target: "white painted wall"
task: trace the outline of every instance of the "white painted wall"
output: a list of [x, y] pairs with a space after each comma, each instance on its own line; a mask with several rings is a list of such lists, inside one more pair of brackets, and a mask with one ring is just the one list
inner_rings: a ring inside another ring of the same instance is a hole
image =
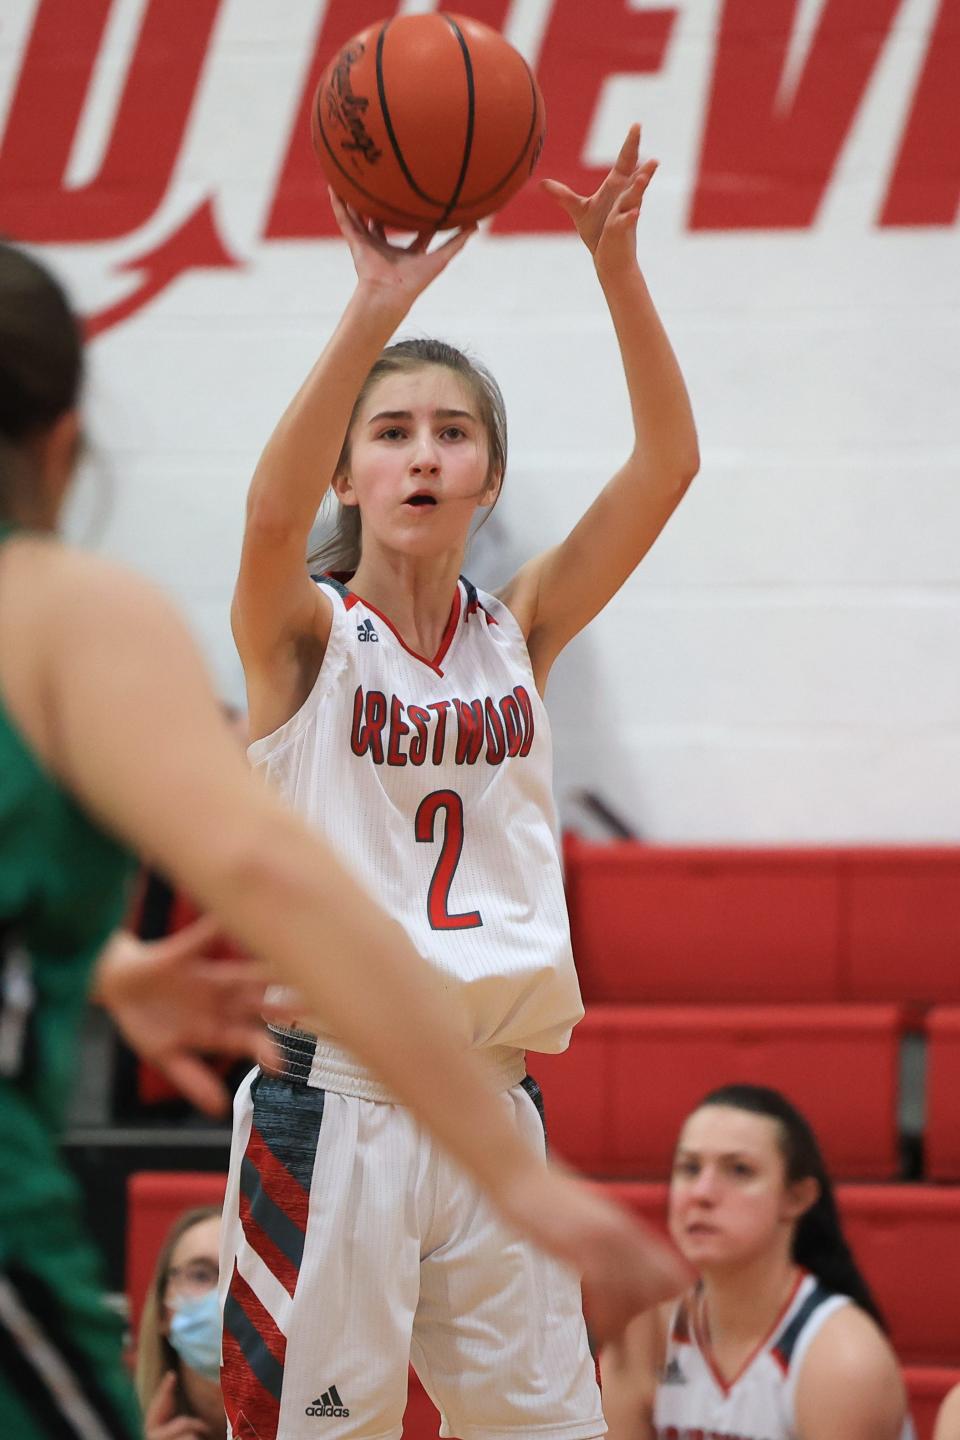
[[[681, 0], [663, 70], [608, 81], [582, 160], [606, 164], [634, 115], [645, 120], [645, 148], [662, 160], [640, 224], [641, 259], [688, 378], [701, 432], [703, 472], [663, 539], [622, 593], [558, 664], [549, 694], [557, 738], [559, 795], [595, 788], [646, 837], [667, 841], [956, 840], [960, 838], [960, 263], [956, 225], [880, 228], [876, 221], [938, 6], [937, 0], [904, 0], [813, 227], [794, 231], [691, 231], [687, 226], [722, 0]], [[206, 192], [213, 194], [223, 237], [244, 268], [191, 271], [92, 345], [88, 419], [98, 455], [78, 497], [69, 529], [157, 578], [184, 606], [225, 696], [239, 701], [243, 686], [226, 619], [247, 480], [270, 427], [328, 335], [351, 280], [349, 257], [336, 240], [263, 240], [263, 227], [323, 0], [224, 0], [183, 153], [162, 207], [139, 233], [106, 243], [44, 246], [90, 314], [132, 292], [138, 277], [114, 267], [156, 245]], [[507, 395], [513, 456], [503, 501], [468, 570], [482, 583], [504, 578], [523, 557], [561, 537], [625, 452], [631, 435], [615, 345], [587, 255], [573, 236], [481, 235], [417, 308], [410, 327], [467, 343], [493, 367]], [[98, 102], [101, 150], [116, 83], [146, 0], [117, 0]], [[7, 0], [0, 40], [0, 124], [36, 10], [33, 0]], [[534, 62], [550, 0], [514, 0], [509, 24]], [[795, 65], [829, 1], [796, 4]], [[88, 119], [73, 181], [97, 173], [97, 117]]]

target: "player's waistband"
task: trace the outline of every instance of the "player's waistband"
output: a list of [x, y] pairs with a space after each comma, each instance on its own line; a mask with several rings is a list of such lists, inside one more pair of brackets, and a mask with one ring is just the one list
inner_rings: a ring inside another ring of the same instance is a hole
[[[306, 1032], [271, 1026], [271, 1032], [281, 1057], [281, 1077], [298, 1084], [383, 1103], [401, 1103], [390, 1089], [372, 1072], [336, 1041], [326, 1036], [315, 1036]], [[512, 1046], [489, 1046], [472, 1051], [493, 1092], [505, 1091], [520, 1083], [526, 1076], [525, 1052]]]

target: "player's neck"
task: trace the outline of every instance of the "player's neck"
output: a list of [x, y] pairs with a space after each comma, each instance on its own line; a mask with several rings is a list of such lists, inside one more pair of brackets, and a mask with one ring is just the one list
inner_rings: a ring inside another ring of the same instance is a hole
[[748, 1265], [704, 1276], [700, 1314], [713, 1350], [741, 1347], [752, 1349], [766, 1337], [786, 1304], [796, 1284], [798, 1269], [787, 1255], [764, 1255]]
[[461, 551], [452, 551], [438, 557], [413, 557], [379, 549], [372, 545], [365, 549], [357, 570], [348, 585], [351, 591], [387, 617], [408, 646], [418, 654], [432, 657], [439, 648], [448, 623], [463, 559]]

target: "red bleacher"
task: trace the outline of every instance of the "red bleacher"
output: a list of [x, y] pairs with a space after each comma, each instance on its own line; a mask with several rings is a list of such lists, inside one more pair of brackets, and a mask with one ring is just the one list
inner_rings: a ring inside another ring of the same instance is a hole
[[848, 856], [845, 867], [844, 981], [847, 995], [865, 1000], [901, 1000], [923, 1005], [960, 1001], [960, 852], [956, 849], [864, 850]]
[[954, 847], [773, 849], [661, 848], [626, 842], [597, 845], [568, 836], [565, 849], [571, 925], [584, 994], [592, 1001], [693, 1003], [899, 1001], [922, 1005], [960, 1000], [960, 850]]
[[[909, 1389], [919, 1440], [929, 1440], [938, 1404], [960, 1375], [960, 1187], [960, 1173], [960, 848], [899, 849], [820, 848], [807, 850], [659, 849], [628, 842], [598, 845], [572, 839], [566, 843], [567, 881], [574, 944], [588, 1013], [566, 1055], [530, 1057], [530, 1069], [544, 1088], [549, 1138], [556, 1151], [595, 1176], [608, 1177], [612, 1192], [657, 1224], [663, 1220], [670, 1155], [680, 1122], [706, 1090], [739, 1079], [784, 1090], [813, 1120], [835, 1177], [847, 1236], [887, 1318]], [[180, 1209], [222, 1196], [223, 1177], [140, 1175], [130, 1182], [129, 1285], [135, 1315], [161, 1238]], [[906, 1029], [926, 1038], [928, 1064], [924, 1181], [898, 1182], [899, 1048]], [[435, 1440], [437, 1414], [413, 1376], [404, 1432], [410, 1440]]]
[[130, 1176], [127, 1189], [126, 1265], [126, 1287], [133, 1330], [137, 1329], [144, 1301], [162, 1243], [176, 1218], [186, 1210], [200, 1206], [223, 1204], [227, 1176], [222, 1174], [199, 1172], [141, 1172]]
[[926, 1026], [928, 1044], [926, 1150], [926, 1171], [931, 1180], [960, 1182], [960, 1007], [938, 1007], [928, 1015]]
[[904, 1026], [904, 1012], [896, 1006], [686, 1006], [592, 1005], [564, 1055], [529, 1057], [530, 1069], [544, 1092], [549, 1139], [558, 1153], [592, 1174], [612, 1176], [662, 1176], [668, 1172], [680, 1124], [701, 1097], [720, 1082], [741, 1081], [775, 1086], [787, 1092], [814, 1123], [833, 1171], [852, 1179], [889, 1179], [898, 1172], [897, 1094], [900, 1041]]
[[680, 849], [643, 846], [629, 841], [594, 845], [569, 836], [565, 843], [566, 880], [574, 947], [584, 995], [591, 1002], [741, 1003], [790, 1001], [829, 1002], [838, 999], [839, 877], [830, 852]]

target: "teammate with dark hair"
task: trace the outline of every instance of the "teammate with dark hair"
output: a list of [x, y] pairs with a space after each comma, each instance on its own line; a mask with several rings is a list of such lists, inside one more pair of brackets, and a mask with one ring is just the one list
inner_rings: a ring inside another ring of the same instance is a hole
[[670, 1186], [669, 1221], [673, 1239], [700, 1277], [696, 1288], [677, 1302], [639, 1316], [602, 1356], [604, 1407], [612, 1440], [678, 1440], [709, 1435], [732, 1440], [907, 1440], [912, 1434], [899, 1367], [883, 1332], [883, 1319], [844, 1239], [831, 1182], [814, 1135], [805, 1118], [778, 1091], [739, 1083], [710, 1092], [688, 1117], [678, 1140]]
[[184, 971], [169, 962], [148, 965], [123, 942], [97, 959], [124, 911], [130, 850], [138, 851], [182, 887], [277, 978], [294, 987], [433, 1131], [485, 1191], [509, 1224], [578, 1268], [597, 1297], [599, 1325], [614, 1329], [641, 1305], [651, 1286], [650, 1245], [624, 1214], [537, 1161], [484, 1083], [427, 968], [401, 928], [372, 901], [326, 844], [252, 776], [225, 723], [194, 645], [164, 598], [137, 577], [61, 544], [55, 527], [72, 482], [80, 441], [82, 347], [79, 326], [59, 286], [40, 264], [10, 245], [0, 245], [0, 1066], [0, 1436], [28, 1440], [51, 1436], [111, 1440], [141, 1434], [133, 1391], [120, 1359], [120, 1323], [103, 1305], [76, 1189], [57, 1155], [57, 1138], [73, 1077], [75, 1034], [92, 975], [101, 998], [124, 1017], [126, 1034], [153, 1058], [167, 1057], [209, 1100], [208, 1076], [184, 1047], [259, 1052], [249, 1015], [251, 996], [225, 964]]

